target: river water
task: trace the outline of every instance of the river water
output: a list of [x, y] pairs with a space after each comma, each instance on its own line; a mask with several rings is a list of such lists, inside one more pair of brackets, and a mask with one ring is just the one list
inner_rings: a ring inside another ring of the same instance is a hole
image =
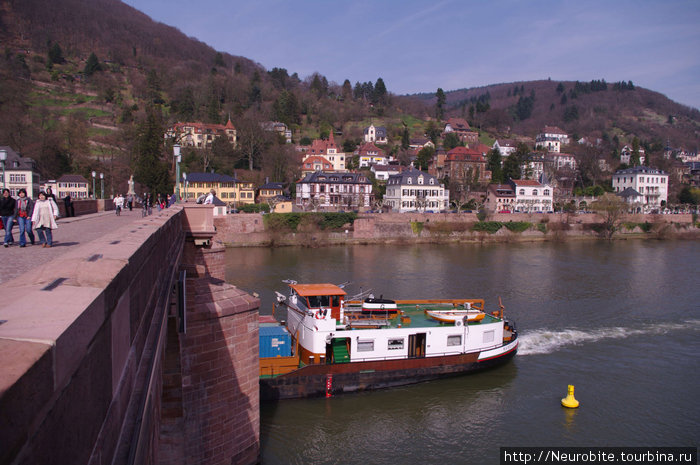
[[[485, 298], [488, 310], [496, 310], [499, 295], [506, 308], [506, 316], [515, 321], [520, 335], [520, 352], [510, 364], [487, 372], [388, 390], [317, 399], [283, 401], [261, 406], [261, 438], [263, 464], [498, 464], [500, 446], [698, 446], [700, 433], [700, 244], [693, 241], [604, 241], [598, 242], [472, 245], [362, 246], [322, 248], [238, 248], [228, 250], [227, 280], [245, 290], [260, 293], [262, 314], [270, 313], [275, 290], [286, 292], [282, 279], [289, 278], [302, 282], [353, 282], [346, 289], [351, 293], [369, 288], [387, 298]], [[560, 404], [569, 384], [574, 384], [580, 409], [563, 409]]]

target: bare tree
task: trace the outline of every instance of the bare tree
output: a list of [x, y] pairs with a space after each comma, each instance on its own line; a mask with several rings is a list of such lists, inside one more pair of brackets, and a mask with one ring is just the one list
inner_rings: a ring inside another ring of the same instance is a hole
[[594, 211], [601, 217], [603, 226], [604, 226], [606, 238], [610, 240], [619, 228], [627, 208], [626, 202], [622, 199], [614, 194], [606, 193], [590, 205], [590, 208]]

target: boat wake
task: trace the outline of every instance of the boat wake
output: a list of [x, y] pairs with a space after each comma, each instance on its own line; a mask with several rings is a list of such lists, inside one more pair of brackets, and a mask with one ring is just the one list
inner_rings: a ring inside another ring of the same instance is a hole
[[681, 323], [667, 323], [653, 324], [637, 328], [612, 327], [588, 330], [566, 329], [556, 331], [543, 329], [529, 332], [519, 335], [519, 345], [518, 352], [519, 356], [551, 353], [565, 347], [588, 343], [606, 339], [623, 339], [631, 336], [661, 334], [681, 330], [700, 330], [700, 320], [688, 320]]

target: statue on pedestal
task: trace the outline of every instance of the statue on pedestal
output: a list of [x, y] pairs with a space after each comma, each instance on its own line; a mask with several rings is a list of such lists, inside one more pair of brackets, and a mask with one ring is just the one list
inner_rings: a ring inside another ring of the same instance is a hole
[[135, 195], [134, 184], [133, 175], [131, 175], [128, 182], [128, 190], [127, 194]]

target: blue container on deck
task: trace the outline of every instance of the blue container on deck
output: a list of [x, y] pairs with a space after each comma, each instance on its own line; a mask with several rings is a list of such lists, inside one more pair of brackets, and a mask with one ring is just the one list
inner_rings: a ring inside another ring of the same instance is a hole
[[285, 327], [281, 326], [259, 326], [259, 356], [262, 358], [282, 356], [281, 357], [291, 356], [291, 336]]

